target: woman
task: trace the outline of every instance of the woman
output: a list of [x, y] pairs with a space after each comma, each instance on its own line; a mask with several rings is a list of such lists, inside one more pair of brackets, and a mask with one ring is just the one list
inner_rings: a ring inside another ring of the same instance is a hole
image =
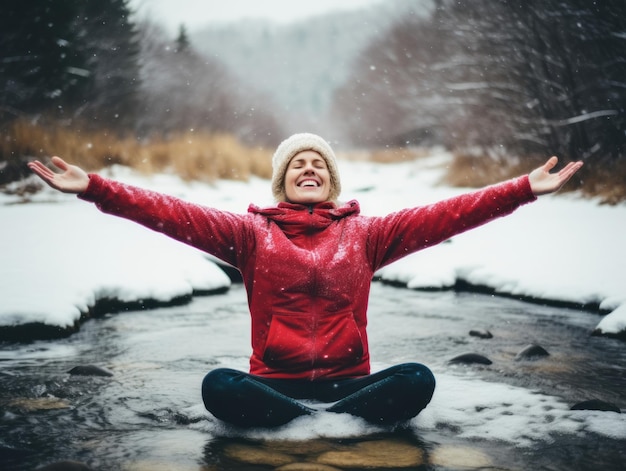
[[223, 368], [208, 372], [201, 387], [205, 407], [217, 418], [241, 426], [277, 426], [316, 411], [301, 399], [326, 403], [328, 411], [353, 414], [375, 424], [393, 424], [413, 418], [430, 402], [436, 382], [429, 368], [418, 363], [405, 363], [371, 374], [367, 336], [367, 304], [372, 277], [378, 269], [406, 255], [448, 239], [454, 235], [511, 212], [540, 195], [559, 190], [583, 164], [570, 163], [557, 173], [549, 173], [558, 162], [555, 156], [528, 175], [427, 206], [401, 210], [382, 217], [360, 216], [358, 203], [336, 204], [341, 188], [335, 155], [326, 140], [312, 134], [296, 134], [281, 143], [273, 156], [272, 190], [278, 205], [264, 209], [251, 204], [246, 214], [236, 214], [193, 204], [89, 174], [55, 156], [51, 161], [62, 171], [58, 174], [36, 161], [29, 164], [31, 169], [54, 189], [77, 194], [82, 199], [94, 203], [103, 212], [127, 218], [207, 252], [236, 267], [242, 272], [252, 320], [252, 350], [249, 373]]

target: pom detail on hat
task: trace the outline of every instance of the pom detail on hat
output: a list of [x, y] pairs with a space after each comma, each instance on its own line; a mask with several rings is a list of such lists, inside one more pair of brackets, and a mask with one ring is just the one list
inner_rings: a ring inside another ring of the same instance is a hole
[[294, 156], [300, 152], [310, 150], [317, 152], [326, 162], [330, 176], [330, 186], [329, 201], [336, 201], [341, 191], [341, 185], [334, 152], [326, 140], [317, 135], [309, 133], [299, 133], [291, 136], [282, 142], [277, 148], [273, 156], [272, 163], [273, 170], [272, 181], [272, 192], [276, 201], [281, 202], [286, 201], [286, 197], [284, 185], [285, 174], [290, 161]]

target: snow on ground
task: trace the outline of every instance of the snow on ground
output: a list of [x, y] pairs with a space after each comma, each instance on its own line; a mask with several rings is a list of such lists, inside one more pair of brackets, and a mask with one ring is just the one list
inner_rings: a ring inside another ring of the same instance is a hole
[[[91, 205], [74, 197], [47, 190], [35, 196], [30, 204], [15, 204], [17, 197], [0, 196], [0, 212], [3, 228], [0, 240], [4, 248], [0, 265], [0, 326], [36, 322], [64, 326], [72, 325], [84, 310], [98, 298], [115, 297], [125, 301], [148, 298], [165, 301], [177, 296], [189, 295], [194, 289], [211, 289], [229, 286], [229, 281], [203, 254], [129, 222], [102, 214]], [[569, 194], [558, 194], [544, 197], [519, 209], [515, 214], [453, 238], [450, 242], [414, 254], [378, 272], [384, 279], [406, 283], [411, 288], [452, 286], [457, 279], [490, 287], [502, 293], [576, 303], [595, 304], [610, 312], [597, 327], [604, 333], [617, 333], [626, 330], [626, 258], [623, 254], [623, 235], [626, 224], [626, 206], [609, 207]], [[383, 214], [405, 207], [433, 202], [466, 191], [438, 185], [448, 155], [435, 151], [430, 158], [401, 164], [385, 165], [341, 161], [343, 200], [359, 199], [364, 214]], [[218, 181], [213, 185], [184, 183], [172, 175], [142, 176], [125, 168], [115, 167], [103, 174], [122, 181], [176, 195], [191, 201], [237, 212], [245, 212], [250, 201], [260, 205], [272, 205], [269, 181], [254, 178], [249, 182]]]
[[[487, 383], [469, 372], [462, 376], [435, 371], [437, 386], [432, 402], [408, 425], [418, 434], [446, 430], [459, 438], [502, 441], [522, 448], [530, 447], [539, 442], [549, 442], [559, 435], [585, 436], [592, 433], [618, 440], [626, 439], [626, 421], [623, 414], [594, 411], [571, 411], [569, 405], [558, 398], [522, 388], [499, 383]], [[238, 429], [215, 419], [205, 409], [201, 403], [184, 411], [190, 417], [204, 419], [197, 421], [193, 427], [217, 436], [243, 436], [254, 439], [281, 440], [304, 440], [321, 437], [327, 438], [371, 435], [388, 429], [378, 428], [355, 416], [325, 412], [299, 418], [278, 429]]]
[[[16, 204], [17, 197], [0, 196], [0, 218], [2, 222], [0, 266], [0, 326], [37, 322], [61, 326], [72, 325], [86, 308], [99, 298], [114, 297], [126, 301], [147, 298], [162, 300], [189, 294], [195, 289], [211, 289], [229, 286], [229, 280], [204, 254], [129, 222], [100, 213], [95, 207], [74, 197], [47, 190], [35, 196], [30, 204]], [[457, 237], [449, 242], [408, 257], [380, 271], [385, 279], [404, 282], [410, 287], [448, 287], [458, 279], [491, 287], [501, 292], [578, 303], [599, 303], [603, 309], [612, 310], [597, 327], [606, 333], [626, 331], [626, 258], [622, 249], [626, 206], [608, 207], [568, 194], [543, 197], [509, 216]], [[419, 430], [436, 430], [443, 425], [457, 429], [466, 437], [502, 440], [524, 446], [537, 439], [549, 439], [551, 434], [593, 432], [619, 439], [626, 438], [626, 424], [623, 415], [590, 411], [572, 411], [560, 399], [504, 384], [486, 383], [479, 378], [434, 371], [438, 381], [437, 392], [430, 406], [413, 421]], [[382, 214], [408, 206], [436, 201], [464, 191], [437, 185], [448, 157], [440, 152], [427, 159], [392, 165], [340, 162], [344, 200], [359, 199], [364, 214]], [[245, 212], [250, 201], [263, 206], [272, 204], [269, 181], [254, 178], [249, 183], [220, 181], [213, 185], [185, 183], [170, 175], [142, 176], [124, 168], [114, 168], [103, 174], [130, 183], [176, 195], [192, 201], [232, 211]], [[317, 436], [344, 436], [372, 432], [372, 427], [353, 417], [323, 414], [315, 418], [302, 418], [268, 435], [273, 438], [307, 438]], [[201, 404], [187, 412], [209, 418], [197, 424], [216, 434], [231, 433], [206, 413]]]

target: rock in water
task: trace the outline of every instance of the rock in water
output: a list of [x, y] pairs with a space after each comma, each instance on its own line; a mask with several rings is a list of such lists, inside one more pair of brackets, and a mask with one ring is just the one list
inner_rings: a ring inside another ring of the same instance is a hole
[[473, 448], [462, 446], [439, 446], [430, 452], [430, 464], [448, 469], [493, 469], [493, 464], [490, 458], [481, 451]]
[[74, 461], [60, 461], [58, 462], [52, 463], [39, 468], [35, 471], [92, 471], [92, 468], [83, 463], [78, 462]]
[[486, 357], [482, 355], [474, 353], [466, 353], [468, 354], [463, 354], [453, 358], [447, 363], [452, 364], [476, 364], [491, 365], [493, 362]]
[[68, 371], [70, 375], [93, 376], [99, 376], [108, 377], [113, 376], [113, 372], [105, 368], [94, 365], [80, 365], [75, 367]]
[[599, 400], [586, 400], [578, 403], [572, 406], [570, 410], [588, 410], [605, 411], [616, 412], [621, 414], [621, 410], [614, 404]]
[[274, 471], [342, 471], [342, 470], [333, 466], [330, 466], [318, 463], [299, 462], [285, 465], [278, 468]]
[[534, 360], [548, 356], [550, 355], [544, 348], [540, 346], [535, 344], [531, 344], [526, 347], [518, 353], [515, 357], [515, 361], [524, 360]]
[[9, 401], [8, 406], [31, 412], [33, 411], [52, 410], [71, 408], [70, 403], [63, 399], [52, 397], [43, 397], [39, 398], [16, 398]]
[[482, 329], [472, 329], [474, 330], [470, 330], [469, 335], [472, 336], [485, 339], [489, 339], [493, 338], [493, 335], [488, 330]]
[[295, 457], [291, 456], [288, 454], [280, 452], [275, 452], [256, 446], [235, 443], [225, 448], [225, 455], [232, 459], [243, 463], [268, 466], [274, 468], [295, 462]]
[[395, 440], [387, 439], [361, 442], [332, 451], [326, 452], [317, 457], [317, 462], [341, 469], [394, 468], [412, 468], [421, 467], [424, 463], [424, 451], [411, 444]]

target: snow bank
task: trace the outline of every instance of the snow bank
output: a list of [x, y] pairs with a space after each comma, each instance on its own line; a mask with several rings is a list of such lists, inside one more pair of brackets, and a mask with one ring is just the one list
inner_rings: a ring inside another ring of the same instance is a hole
[[170, 241], [158, 234], [117, 218], [106, 218], [92, 207], [78, 201], [53, 204], [38, 203], [0, 207], [1, 217], [7, 228], [0, 237], [4, 248], [0, 270], [1, 288], [0, 326], [39, 323], [66, 328], [71, 326], [99, 299], [115, 299], [124, 303], [147, 299], [164, 302], [183, 296], [190, 296], [194, 291], [227, 288], [231, 283], [223, 271], [196, 250]]

